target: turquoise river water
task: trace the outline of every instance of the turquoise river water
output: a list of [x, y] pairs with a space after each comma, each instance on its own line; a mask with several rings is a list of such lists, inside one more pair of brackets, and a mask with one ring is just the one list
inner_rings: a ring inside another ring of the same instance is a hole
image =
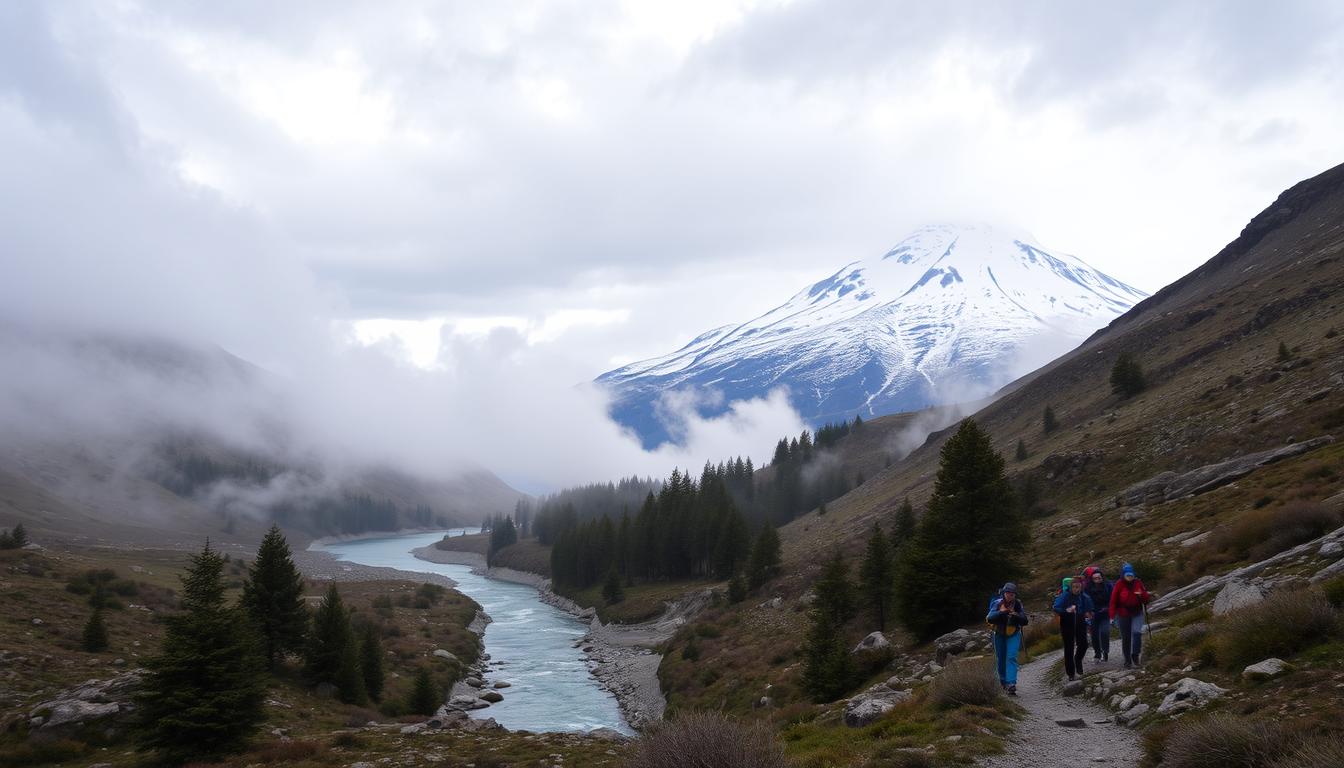
[[[442, 539], [444, 532], [385, 537], [328, 544], [317, 547], [343, 560], [366, 565], [445, 575], [457, 583], [457, 589], [479, 603], [492, 620], [484, 634], [485, 653], [492, 655], [487, 681], [504, 680], [512, 686], [502, 690], [504, 701], [471, 713], [474, 718], [490, 717], [509, 729], [536, 731], [587, 731], [601, 726], [632, 734], [614, 698], [590, 673], [583, 650], [574, 647], [574, 642], [585, 634], [586, 626], [571, 615], [540, 601], [534, 587], [492, 579], [472, 572], [469, 566], [431, 563], [414, 557], [411, 551]], [[456, 536], [461, 530], [448, 532]]]

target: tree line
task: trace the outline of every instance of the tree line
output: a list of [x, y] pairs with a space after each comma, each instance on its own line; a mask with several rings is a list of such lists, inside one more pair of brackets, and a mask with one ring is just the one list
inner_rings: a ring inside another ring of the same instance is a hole
[[[228, 600], [224, 569], [228, 559], [208, 544], [192, 558], [183, 577], [178, 613], [167, 616], [161, 648], [145, 664], [148, 671], [136, 700], [139, 710], [135, 733], [140, 747], [167, 764], [181, 764], [241, 751], [265, 719], [263, 702], [272, 676], [282, 674], [286, 658], [299, 657], [303, 681], [350, 704], [383, 700], [385, 676], [380, 628], [374, 622], [355, 623], [334, 582], [311, 613], [303, 598], [304, 584], [283, 534], [274, 525], [264, 538], [236, 601]], [[445, 690], [426, 667], [421, 667], [405, 702], [384, 702], [399, 713], [432, 714], [445, 700]], [[92, 652], [107, 648], [108, 641], [101, 600], [90, 600], [95, 607], [84, 630], [84, 647]], [[427, 584], [420, 589], [442, 595], [444, 588]], [[93, 578], [95, 590], [107, 579]]]

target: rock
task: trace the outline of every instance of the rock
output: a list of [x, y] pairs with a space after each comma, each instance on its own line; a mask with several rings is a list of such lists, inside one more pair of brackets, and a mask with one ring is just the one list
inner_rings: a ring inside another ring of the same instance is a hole
[[362, 762], [356, 762], [349, 765], [348, 768], [375, 768], [373, 763], [361, 761]]
[[1247, 679], [1256, 681], [1270, 679], [1286, 673], [1293, 668], [1280, 658], [1270, 658], [1248, 666], [1243, 671], [1242, 676]]
[[1227, 690], [1214, 684], [1187, 677], [1177, 682], [1159, 706], [1157, 712], [1162, 715], [1170, 715], [1190, 709], [1200, 707], [1212, 700], [1222, 696]]
[[870, 724], [895, 708], [897, 704], [912, 699], [912, 693], [908, 690], [892, 690], [884, 684], [880, 684], [847, 701], [843, 722], [849, 727], [857, 728]]
[[1063, 696], [1076, 696], [1082, 693], [1084, 689], [1084, 682], [1081, 680], [1075, 680], [1071, 681], [1064, 681], [1061, 691]]
[[1086, 728], [1088, 723], [1082, 718], [1073, 718], [1069, 719], [1060, 719], [1055, 721], [1058, 726], [1069, 728]]
[[1117, 506], [1129, 506], [1140, 504], [1150, 506], [1207, 492], [1237, 480], [1258, 468], [1326, 446], [1334, 442], [1336, 438], [1328, 435], [1270, 450], [1244, 455], [1227, 461], [1206, 465], [1185, 473], [1163, 472], [1149, 479], [1133, 485], [1121, 492], [1116, 498]]
[[418, 734], [428, 729], [428, 723], [416, 723], [401, 727], [399, 732], [403, 735], [411, 735]]
[[505, 681], [499, 680], [494, 682], [492, 687], [496, 689], [502, 689], [511, 687], [511, 683]]
[[936, 659], [938, 664], [945, 664], [948, 656], [963, 653], [972, 638], [970, 631], [963, 628], [944, 634], [936, 639]]
[[444, 649], [439, 648], [434, 650], [432, 655], [435, 657], [451, 661], [460, 661], [454, 654]]
[[1131, 694], [1126, 696], [1119, 702], [1118, 707], [1121, 711], [1124, 711], [1130, 709], [1138, 703], [1137, 695]]
[[478, 698], [491, 703], [497, 703], [503, 700], [504, 697], [498, 692], [492, 690], [481, 694]]
[[1206, 531], [1181, 542], [1181, 547], [1192, 547], [1201, 543], [1208, 539], [1211, 535], [1213, 531]]
[[578, 614], [579, 619], [590, 619], [596, 616], [597, 614], [596, 610], [591, 607], [582, 609]]
[[31, 624], [34, 626], [43, 626], [45, 622], [41, 619], [35, 617], [31, 619]]
[[618, 742], [624, 742], [629, 740], [629, 737], [613, 729], [604, 727], [600, 727], [587, 732], [589, 737], [607, 741]]
[[1116, 723], [1127, 727], [1132, 727], [1148, 713], [1150, 709], [1149, 705], [1145, 703], [1140, 703], [1116, 715], [1115, 720]]
[[484, 682], [478, 677], [466, 677], [462, 682], [467, 685], [476, 688], [480, 688], [484, 686]]
[[1327, 558], [1334, 559], [1344, 555], [1344, 543], [1337, 541], [1328, 541], [1321, 545], [1318, 551], [1318, 555], [1323, 558]]
[[1255, 605], [1263, 601], [1265, 597], [1265, 592], [1260, 586], [1251, 582], [1242, 580], [1234, 580], [1229, 582], [1220, 590], [1213, 603], [1213, 612], [1214, 616], [1220, 616]]
[[860, 653], [881, 651], [891, 649], [891, 644], [882, 632], [876, 631], [866, 636], [851, 652], [855, 654]]
[[472, 732], [505, 730], [492, 718], [486, 718], [484, 719], [468, 719], [462, 723], [462, 730]]
[[1121, 513], [1121, 520], [1126, 523], [1130, 523], [1135, 522], [1143, 518], [1147, 514], [1147, 510], [1143, 508], [1130, 508]]
[[773, 699], [768, 696], [761, 696], [755, 704], [755, 708], [769, 708], [773, 706]]

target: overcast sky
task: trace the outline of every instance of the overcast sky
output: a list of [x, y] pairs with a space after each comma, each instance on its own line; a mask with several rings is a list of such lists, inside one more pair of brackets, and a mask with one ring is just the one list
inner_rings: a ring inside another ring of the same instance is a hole
[[514, 374], [557, 386], [587, 380], [617, 364], [670, 351], [708, 328], [753, 317], [849, 261], [881, 253], [919, 224], [947, 220], [1005, 223], [1145, 290], [1153, 291], [1210, 257], [1284, 188], [1344, 160], [1344, 6], [1336, 2], [939, 3], [857, 2], [339, 2], [16, 2], [0, 3], [0, 295], [5, 313], [22, 318], [161, 332], [215, 342], [274, 371], [301, 371], [304, 357], [328, 359], [350, 340], [377, 341], [376, 350], [469, 379], [462, 361], [506, 360]]

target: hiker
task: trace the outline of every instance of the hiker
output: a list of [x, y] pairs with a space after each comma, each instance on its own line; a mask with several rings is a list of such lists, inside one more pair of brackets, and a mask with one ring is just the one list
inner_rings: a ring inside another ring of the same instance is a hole
[[1090, 566], [1084, 570], [1084, 590], [1091, 599], [1094, 607], [1090, 633], [1090, 640], [1095, 661], [1108, 661], [1109, 654], [1111, 617], [1109, 611], [1110, 602], [1114, 583], [1105, 579], [1102, 569], [1096, 566]]
[[1063, 642], [1065, 669], [1069, 680], [1073, 681], [1083, 674], [1082, 663], [1088, 648], [1088, 623], [1094, 612], [1092, 601], [1083, 588], [1084, 581], [1082, 577], [1071, 577], [1063, 579], [1063, 589], [1054, 602], [1053, 609], [1058, 618], [1060, 631]]
[[990, 600], [986, 621], [991, 625], [998, 674], [1001, 685], [1009, 694], [1015, 696], [1017, 690], [1018, 654], [1021, 643], [1022, 630], [1029, 622], [1023, 604], [1017, 598], [1017, 587], [1015, 583], [1009, 582], [1004, 584], [998, 596]]
[[1142, 646], [1142, 633], [1144, 626], [1144, 608], [1152, 597], [1130, 563], [1125, 563], [1122, 568], [1122, 578], [1114, 584], [1109, 607], [1111, 615], [1119, 628], [1124, 658], [1124, 667], [1128, 669], [1139, 664]]

